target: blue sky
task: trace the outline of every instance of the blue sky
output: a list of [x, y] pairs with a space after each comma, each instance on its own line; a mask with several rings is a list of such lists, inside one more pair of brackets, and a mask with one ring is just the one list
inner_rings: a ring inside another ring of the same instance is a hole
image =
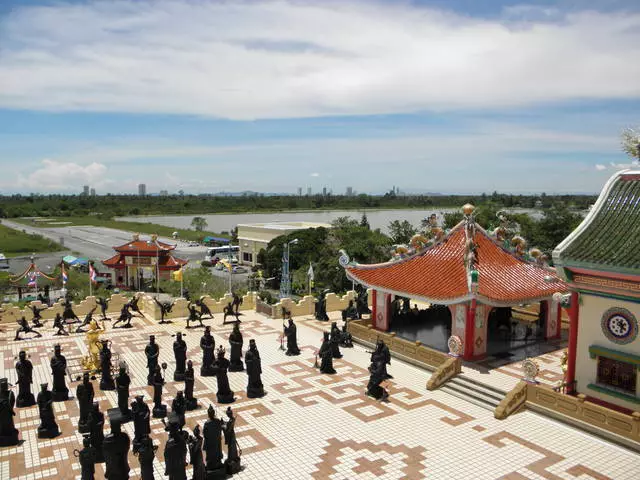
[[86, 183], [104, 192], [135, 192], [137, 183], [145, 182], [150, 192], [183, 190], [195, 193], [248, 190], [294, 193], [300, 187], [343, 192], [348, 185], [360, 192], [382, 193], [395, 185], [408, 192], [597, 192], [614, 170], [629, 167], [631, 160], [620, 151], [619, 136], [623, 128], [640, 124], [640, 6], [630, 1], [515, 2], [474, 0], [413, 2], [244, 2], [182, 1], [126, 2], [5, 1], [0, 3], [0, 169], [0, 193], [79, 192]]

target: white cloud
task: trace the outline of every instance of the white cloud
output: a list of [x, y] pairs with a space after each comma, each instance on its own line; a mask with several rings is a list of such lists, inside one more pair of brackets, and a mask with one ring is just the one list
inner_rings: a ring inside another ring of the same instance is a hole
[[30, 192], [47, 191], [81, 191], [82, 185], [87, 184], [95, 186], [104, 184], [104, 177], [107, 171], [107, 167], [100, 163], [92, 163], [84, 166], [76, 163], [66, 163], [50, 159], [46, 159], [41, 162], [42, 166], [25, 176], [19, 176], [17, 184], [21, 187]]
[[320, 175], [319, 173], [313, 172], [315, 173], [311, 173], [310, 176], [313, 177], [319, 177]]
[[615, 169], [616, 170], [621, 170], [633, 168], [637, 168], [639, 164], [635, 163], [619, 163], [611, 162], [610, 164], [611, 168]]
[[607, 167], [604, 165], [600, 164], [596, 164], [595, 166], [596, 170], [600, 171], [605, 170], [606, 170]]
[[17, 8], [0, 20], [0, 107], [59, 110], [144, 112], [193, 114], [234, 119], [276, 118], [352, 114], [368, 114], [528, 105], [544, 102], [589, 99], [632, 98], [640, 97], [640, 13], [563, 13], [511, 7], [502, 19], [476, 19], [415, 5], [394, 6], [390, 4], [280, 1], [274, 2], [161, 1], [149, 2], [109, 2]]

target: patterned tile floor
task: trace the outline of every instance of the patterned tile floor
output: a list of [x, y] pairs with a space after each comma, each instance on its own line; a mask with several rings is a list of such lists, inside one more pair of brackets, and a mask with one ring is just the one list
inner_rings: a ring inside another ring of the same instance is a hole
[[[336, 362], [337, 376], [320, 375], [313, 365], [322, 330], [329, 325], [302, 317], [297, 319], [301, 356], [288, 358], [279, 348], [280, 321], [267, 319], [253, 312], [246, 312], [242, 323], [245, 345], [255, 337], [263, 360], [263, 380], [267, 394], [262, 400], [245, 398], [246, 373], [230, 373], [230, 383], [238, 398], [232, 406], [238, 415], [237, 432], [245, 470], [236, 476], [240, 479], [417, 479], [421, 478], [440, 479], [636, 479], [640, 478], [640, 456], [526, 410], [504, 421], [495, 420], [491, 412], [440, 391], [429, 392], [424, 388], [430, 373], [393, 359], [390, 372], [395, 377], [389, 387], [390, 403], [379, 403], [364, 395], [369, 357], [363, 348], [343, 349], [344, 358]], [[0, 448], [0, 479], [79, 478], [79, 468], [72, 453], [82, 442], [76, 431], [78, 411], [75, 400], [55, 404], [57, 419], [63, 434], [54, 440], [38, 440], [35, 433], [38, 423], [37, 407], [17, 410], [16, 423], [25, 442], [18, 447]], [[162, 326], [137, 318], [135, 329], [108, 331], [105, 337], [113, 339], [113, 349], [129, 363], [132, 380], [131, 396], [144, 392], [149, 403], [153, 392], [147, 387], [144, 349], [150, 334], [155, 334], [161, 347], [160, 360], [169, 363], [167, 378], [173, 377], [172, 333], [184, 329], [184, 321]], [[51, 381], [48, 362], [52, 346], [59, 341], [67, 358], [86, 353], [83, 334], [65, 338], [51, 337], [52, 330], [44, 328], [42, 340], [13, 342], [13, 331], [6, 331], [0, 334], [0, 373], [15, 383], [14, 358], [20, 349], [27, 349], [35, 366], [34, 385]], [[205, 421], [207, 405], [215, 404], [216, 378], [197, 378], [195, 392], [204, 408], [186, 414], [188, 428]], [[154, 441], [160, 446], [156, 460], [156, 478], [164, 478], [163, 452], [166, 435], [159, 419], [152, 422]], [[199, 344], [200, 328], [187, 331], [188, 354], [198, 368], [201, 358]], [[231, 325], [223, 326], [219, 315], [205, 323], [211, 324], [216, 341], [226, 346]], [[103, 411], [116, 405], [116, 393], [95, 391]], [[181, 385], [169, 381], [163, 399], [168, 405]], [[138, 460], [130, 453], [131, 478], [139, 478]], [[133, 425], [129, 422], [124, 430], [133, 437]], [[101, 464], [97, 469], [97, 478], [104, 478]], [[69, 385], [73, 393], [77, 383]]]

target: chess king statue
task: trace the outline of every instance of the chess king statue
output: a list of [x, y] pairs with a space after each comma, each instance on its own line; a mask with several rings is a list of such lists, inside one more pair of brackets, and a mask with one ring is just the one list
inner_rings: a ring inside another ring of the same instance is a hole
[[82, 362], [82, 366], [85, 371], [96, 372], [100, 370], [100, 341], [99, 339], [101, 335], [105, 330], [103, 322], [103, 328], [99, 327], [97, 322], [95, 319], [91, 321], [89, 328], [85, 334], [89, 355], [83, 358]]

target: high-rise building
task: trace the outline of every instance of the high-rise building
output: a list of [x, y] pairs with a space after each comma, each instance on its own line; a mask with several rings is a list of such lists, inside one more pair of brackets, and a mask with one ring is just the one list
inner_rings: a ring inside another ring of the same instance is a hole
[[349, 185], [346, 189], [346, 196], [352, 196], [353, 194], [353, 188], [350, 186]]
[[327, 195], [327, 187], [325, 187], [327, 186], [323, 187], [323, 196], [326, 197]]
[[160, 190], [160, 193], [159, 191], [160, 196], [168, 196], [168, 191], [166, 190]]
[[298, 187], [298, 195], [299, 197], [302, 196], [302, 187]]
[[312, 194], [312, 189], [311, 187], [307, 187], [307, 196], [311, 196]]
[[138, 192], [139, 196], [146, 196], [146, 184], [139, 184], [138, 187]]
[[84, 185], [83, 188], [83, 195], [88, 196], [90, 192], [90, 186], [88, 185]]
[[91, 188], [90, 191], [90, 196], [94, 197], [95, 195], [96, 197], [96, 192], [95, 188]]

